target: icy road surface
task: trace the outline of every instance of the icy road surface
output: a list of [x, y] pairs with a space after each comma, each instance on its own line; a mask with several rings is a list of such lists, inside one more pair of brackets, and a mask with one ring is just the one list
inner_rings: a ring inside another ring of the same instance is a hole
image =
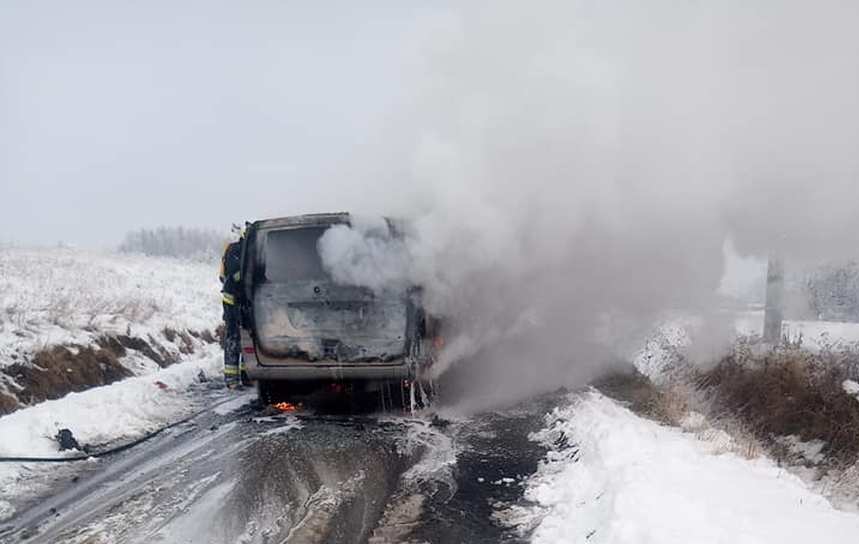
[[426, 418], [388, 416], [315, 416], [310, 414], [261, 416], [250, 393], [222, 404], [136, 448], [71, 472], [67, 467], [53, 484], [55, 495], [18, 508], [18, 514], [0, 526], [0, 542], [73, 543], [168, 542], [172, 543], [435, 542], [491, 542], [516, 541], [520, 539], [498, 519], [498, 514], [521, 500], [525, 481], [546, 451], [527, 436], [541, 427], [545, 413], [557, 399], [534, 402], [509, 410], [436, 425]]

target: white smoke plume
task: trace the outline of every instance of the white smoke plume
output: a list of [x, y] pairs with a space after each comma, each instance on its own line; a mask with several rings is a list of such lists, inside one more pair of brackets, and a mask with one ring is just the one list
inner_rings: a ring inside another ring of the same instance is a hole
[[661, 316], [676, 310], [715, 314], [725, 240], [731, 238], [741, 254], [761, 256], [775, 250], [789, 258], [813, 260], [858, 253], [859, 141], [859, 4], [847, 1], [600, 2], [572, 1], [535, 3], [507, 2], [471, 3], [420, 29], [427, 42], [408, 79], [409, 106], [393, 114], [390, 129], [349, 174], [364, 180], [372, 196], [360, 210], [405, 218], [409, 222], [403, 239], [392, 238], [378, 221], [333, 229], [320, 242], [323, 260], [339, 281], [381, 289], [388, 285], [423, 284], [429, 309], [448, 320], [453, 330], [440, 370], [456, 359], [471, 364], [487, 395], [518, 396], [549, 387], [582, 383], [616, 358]]
[[392, 292], [401, 292], [413, 285], [411, 267], [413, 262], [410, 256], [409, 247], [404, 239], [395, 237], [385, 219], [381, 217], [363, 216], [351, 216], [351, 226], [339, 225], [329, 228], [320, 242], [318, 249], [323, 262], [335, 281], [346, 284], [365, 286], [378, 293]]

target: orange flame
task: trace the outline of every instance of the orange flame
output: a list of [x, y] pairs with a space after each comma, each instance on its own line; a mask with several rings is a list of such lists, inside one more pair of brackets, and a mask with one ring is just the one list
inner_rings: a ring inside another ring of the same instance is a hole
[[299, 407], [290, 403], [284, 402], [279, 402], [281, 403], [274, 404], [273, 407], [282, 412], [296, 412], [299, 408]]

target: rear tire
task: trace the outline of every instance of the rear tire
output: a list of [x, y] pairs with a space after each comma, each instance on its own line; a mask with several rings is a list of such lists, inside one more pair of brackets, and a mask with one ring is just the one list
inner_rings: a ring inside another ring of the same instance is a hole
[[274, 404], [273, 385], [270, 381], [264, 380], [257, 380], [257, 387], [258, 399], [261, 404], [266, 405]]

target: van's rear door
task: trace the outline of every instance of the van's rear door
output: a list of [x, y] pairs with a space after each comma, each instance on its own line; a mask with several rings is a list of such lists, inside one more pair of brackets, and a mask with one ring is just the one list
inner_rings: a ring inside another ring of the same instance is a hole
[[405, 356], [408, 307], [405, 296], [377, 297], [368, 289], [339, 285], [333, 282], [323, 268], [317, 245], [328, 225], [303, 226], [289, 228], [262, 229], [257, 233], [256, 266], [253, 307], [258, 357], [262, 365], [316, 362], [324, 361], [345, 364], [355, 364], [391, 361]]

